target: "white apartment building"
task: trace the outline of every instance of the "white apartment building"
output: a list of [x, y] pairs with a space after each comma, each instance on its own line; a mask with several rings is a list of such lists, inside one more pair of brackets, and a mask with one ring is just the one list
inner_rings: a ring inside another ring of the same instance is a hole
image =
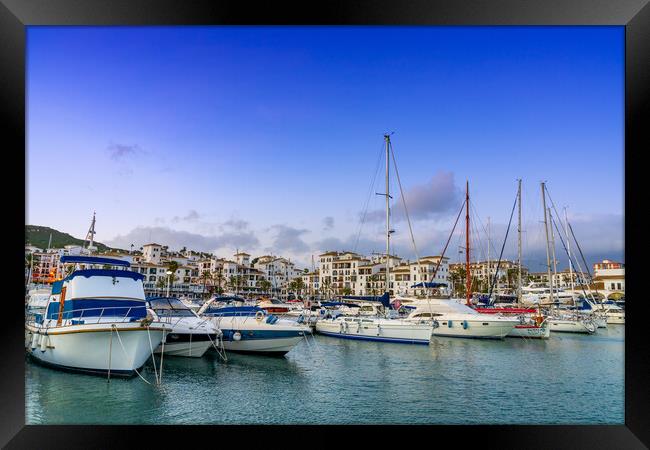
[[[351, 295], [382, 295], [386, 288], [385, 277], [385, 265], [386, 257], [381, 255], [368, 258], [353, 252], [336, 252], [332, 251], [319, 255], [320, 290], [329, 295], [339, 295], [349, 291]], [[419, 287], [414, 286], [424, 281], [448, 285], [449, 271], [448, 258], [437, 256], [429, 256], [420, 258], [420, 262], [405, 262], [399, 257], [395, 255], [390, 255], [390, 284], [389, 289], [392, 295], [398, 294], [405, 295], [423, 295], [427, 289], [423, 285]], [[440, 265], [435, 277], [432, 277], [439, 260]]]
[[319, 275], [319, 271], [315, 269], [315, 271], [301, 274], [301, 277], [306, 291], [308, 295], [315, 295], [320, 292]]
[[607, 291], [621, 293], [625, 293], [625, 269], [624, 264], [605, 259], [602, 262], [594, 264], [594, 276], [593, 281], [598, 285], [602, 282], [603, 289]]
[[294, 278], [302, 277], [303, 272], [297, 269], [294, 263], [285, 258], [268, 255], [263, 255], [256, 260], [253, 266], [262, 274], [264, 278], [270, 282], [272, 287], [271, 289], [274, 294], [282, 296], [288, 295], [288, 285]]
[[144, 261], [148, 263], [156, 264], [160, 263], [163, 257], [163, 246], [159, 244], [153, 243], [143, 245], [142, 249]]

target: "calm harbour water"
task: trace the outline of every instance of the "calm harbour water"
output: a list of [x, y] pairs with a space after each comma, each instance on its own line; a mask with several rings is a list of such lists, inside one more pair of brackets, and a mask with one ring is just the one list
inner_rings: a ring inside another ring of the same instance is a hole
[[[31, 424], [367, 424], [387, 423], [418, 424], [622, 424], [624, 420], [624, 326], [610, 325], [592, 336], [553, 333], [548, 341], [539, 341], [509, 338], [503, 341], [491, 341], [434, 337], [429, 346], [354, 341], [318, 336], [302, 342], [283, 358], [230, 354], [225, 363], [212, 351], [201, 359], [165, 357], [161, 386], [148, 385], [137, 377], [128, 380], [112, 379], [108, 384], [105, 378], [60, 372], [26, 361], [26, 423]], [[143, 370], [144, 377], [154, 382], [153, 366], [147, 365]]]

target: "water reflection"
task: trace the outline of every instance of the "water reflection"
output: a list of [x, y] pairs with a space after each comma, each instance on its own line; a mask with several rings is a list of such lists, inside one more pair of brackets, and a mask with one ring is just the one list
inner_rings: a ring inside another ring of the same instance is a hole
[[[220, 423], [508, 423], [623, 423], [623, 360], [624, 327], [611, 326], [591, 336], [553, 334], [548, 341], [516, 339], [492, 341], [434, 338], [430, 346], [388, 344], [338, 339], [320, 336], [304, 341], [282, 359], [229, 353], [227, 361], [222, 361], [214, 351], [201, 358], [165, 357], [161, 386], [151, 386], [138, 379], [113, 379], [108, 384], [105, 378], [60, 372], [26, 362], [27, 422], [55, 424], [136, 424], [159, 423], [197, 424]], [[154, 367], [150, 364], [143, 369], [143, 376], [153, 382]]]

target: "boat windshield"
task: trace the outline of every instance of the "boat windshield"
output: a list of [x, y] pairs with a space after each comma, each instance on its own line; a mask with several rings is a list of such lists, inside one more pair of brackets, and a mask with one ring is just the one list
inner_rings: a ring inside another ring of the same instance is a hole
[[191, 317], [195, 315], [188, 306], [176, 298], [154, 298], [148, 300], [150, 307], [154, 310], [157, 315], [167, 317], [173, 316], [174, 317]]

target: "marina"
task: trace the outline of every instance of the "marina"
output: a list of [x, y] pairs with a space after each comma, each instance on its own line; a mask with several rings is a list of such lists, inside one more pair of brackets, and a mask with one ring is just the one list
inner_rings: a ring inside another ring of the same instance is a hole
[[[229, 353], [225, 363], [213, 349], [201, 358], [165, 358], [161, 386], [150, 386], [138, 379], [115, 379], [108, 383], [103, 378], [60, 372], [26, 362], [26, 421], [30, 424], [375, 424], [385, 423], [406, 424], [618, 424], [624, 422], [624, 326], [616, 326], [587, 335], [553, 333], [549, 340], [516, 339], [480, 340], [434, 337], [428, 346], [337, 339], [318, 335], [301, 342], [284, 357], [278, 358]], [[144, 366], [143, 377], [154, 380], [153, 366]]]
[[294, 27], [65, 27], [31, 27], [25, 67], [34, 73], [26, 77], [28, 126], [24, 283], [25, 423], [32, 425], [384, 424], [515, 425], [624, 425], [630, 410], [625, 402], [626, 336], [636, 330], [634, 321], [626, 325], [624, 202], [620, 165], [625, 139], [622, 115], [625, 33], [612, 27]]
[[[547, 283], [522, 283], [521, 214], [518, 218], [518, 257], [512, 268], [518, 273], [511, 286], [503, 287], [504, 274], [499, 270], [516, 205], [521, 212], [521, 179], [499, 256], [488, 264], [482, 285], [471, 265], [476, 236], [470, 238], [471, 220], [476, 220], [467, 180], [464, 199], [441, 255], [420, 258], [405, 202], [404, 209], [416, 263], [405, 263], [391, 252], [390, 170], [392, 161], [402, 200], [403, 193], [389, 134], [385, 134], [385, 193], [376, 193], [385, 197], [385, 253], [366, 259], [352, 252], [324, 252], [318, 269], [299, 271], [285, 259], [264, 256], [252, 259], [248, 253], [237, 251], [234, 262], [190, 251], [176, 253], [158, 244], [144, 245], [141, 252], [98, 252], [94, 242], [96, 218], [94, 214], [83, 246], [39, 253], [33, 250], [26, 278], [25, 337], [28, 423], [222, 423], [395, 423], [620, 423], [623, 416], [624, 297], [603, 300], [593, 276], [569, 249], [571, 240], [581, 249], [564, 215], [564, 240], [551, 211], [556, 210], [544, 181], [541, 186], [546, 241]], [[146, 405], [146, 413], [135, 417], [102, 409], [115, 391]], [[458, 263], [452, 276], [447, 249], [464, 210], [464, 264]], [[557, 286], [556, 233], [569, 261], [569, 286]], [[203, 285], [199, 295], [177, 295], [175, 280]], [[535, 404], [553, 414], [539, 414], [539, 408], [522, 408], [526, 398], [544, 398]], [[35, 253], [49, 265], [45, 269], [33, 266]], [[58, 384], [64, 403], [48, 394]], [[358, 291], [351, 288], [362, 274], [368, 276]], [[47, 283], [37, 283], [35, 274], [47, 273]], [[280, 286], [275, 296], [259, 292]], [[284, 268], [278, 280], [273, 262]], [[155, 281], [157, 290], [146, 290], [146, 284]], [[599, 383], [584, 382], [596, 374]], [[219, 406], [218, 411], [206, 407], [206, 402]], [[67, 401], [74, 401], [77, 407], [66, 408]], [[234, 394], [224, 399], [222, 391]]]

